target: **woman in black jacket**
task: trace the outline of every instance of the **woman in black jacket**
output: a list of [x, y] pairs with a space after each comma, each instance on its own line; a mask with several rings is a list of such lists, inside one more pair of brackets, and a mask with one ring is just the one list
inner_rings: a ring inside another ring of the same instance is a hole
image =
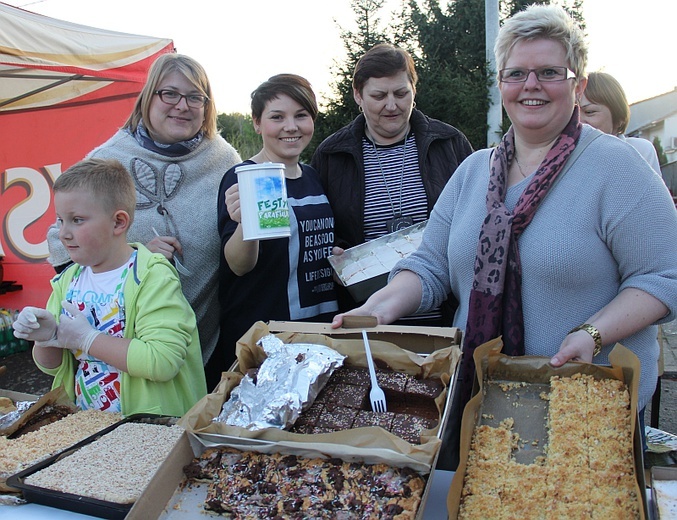
[[[408, 52], [389, 44], [378, 44], [363, 55], [356, 65], [353, 80], [353, 94], [361, 113], [355, 120], [323, 141], [314, 154], [312, 165], [318, 172], [335, 216], [336, 246], [346, 249], [377, 238], [427, 219], [444, 186], [457, 167], [473, 150], [466, 136], [453, 126], [428, 117], [415, 108], [417, 75], [413, 60]], [[416, 324], [449, 325], [452, 321], [441, 319], [441, 312], [416, 317]], [[339, 302], [342, 312], [357, 306], [349, 294], [343, 290]]]

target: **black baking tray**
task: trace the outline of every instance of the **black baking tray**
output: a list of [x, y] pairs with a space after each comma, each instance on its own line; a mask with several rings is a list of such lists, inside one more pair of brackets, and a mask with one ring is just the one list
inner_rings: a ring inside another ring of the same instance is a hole
[[58, 453], [26, 469], [7, 478], [7, 485], [20, 490], [27, 501], [96, 517], [115, 520], [124, 519], [134, 504], [121, 504], [48, 489], [30, 485], [24, 482], [27, 477], [70, 455], [84, 446], [93, 442], [123, 424], [132, 423], [165, 424], [169, 426], [175, 424], [179, 420], [175, 417], [149, 414], [134, 414], [110, 426]]

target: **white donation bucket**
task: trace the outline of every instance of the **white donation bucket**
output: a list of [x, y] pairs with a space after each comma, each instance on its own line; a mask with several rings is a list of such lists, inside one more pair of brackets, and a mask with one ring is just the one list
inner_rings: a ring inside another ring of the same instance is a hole
[[244, 240], [257, 240], [277, 238], [290, 236], [290, 223], [284, 172], [285, 168], [284, 164], [278, 163], [264, 163], [239, 166], [235, 169], [238, 180], [241, 209], [241, 216]]

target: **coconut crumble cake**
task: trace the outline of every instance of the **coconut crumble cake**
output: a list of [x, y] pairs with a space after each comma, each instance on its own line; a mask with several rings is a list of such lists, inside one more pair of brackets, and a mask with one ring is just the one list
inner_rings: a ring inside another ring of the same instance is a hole
[[5, 478], [45, 459], [52, 455], [121, 420], [122, 416], [118, 414], [104, 412], [97, 410], [87, 410], [69, 414], [36, 430], [14, 438], [0, 437], [0, 479], [4, 480]]
[[512, 432], [512, 420], [505, 420], [497, 427], [482, 425], [475, 428], [468, 457], [459, 512], [459, 519], [510, 519], [514, 518], [553, 519], [632, 519], [640, 517], [640, 501], [636, 493], [629, 395], [623, 382], [610, 379], [599, 380], [587, 375], [577, 374], [570, 377], [551, 377], [547, 423], [549, 436], [545, 455], [532, 464], [517, 464], [512, 454], [518, 443], [517, 434]]

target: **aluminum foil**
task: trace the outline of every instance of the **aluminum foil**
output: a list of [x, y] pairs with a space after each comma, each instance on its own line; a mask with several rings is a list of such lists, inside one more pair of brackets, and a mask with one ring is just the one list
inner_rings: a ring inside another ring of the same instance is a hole
[[16, 401], [14, 404], [17, 409], [5, 414], [0, 414], [0, 431], [4, 431], [13, 425], [17, 420], [21, 418], [24, 413], [29, 409], [31, 405], [35, 404], [35, 401]]
[[342, 366], [345, 356], [330, 348], [322, 345], [298, 343], [286, 344], [272, 334], [259, 339], [258, 343], [268, 356], [259, 368], [256, 378], [256, 385], [250, 375], [245, 375], [238, 386], [232, 390], [229, 400], [224, 403], [221, 414], [212, 420], [253, 430], [268, 428], [283, 429], [293, 424], [303, 410], [307, 409], [324, 386], [335, 369]]

